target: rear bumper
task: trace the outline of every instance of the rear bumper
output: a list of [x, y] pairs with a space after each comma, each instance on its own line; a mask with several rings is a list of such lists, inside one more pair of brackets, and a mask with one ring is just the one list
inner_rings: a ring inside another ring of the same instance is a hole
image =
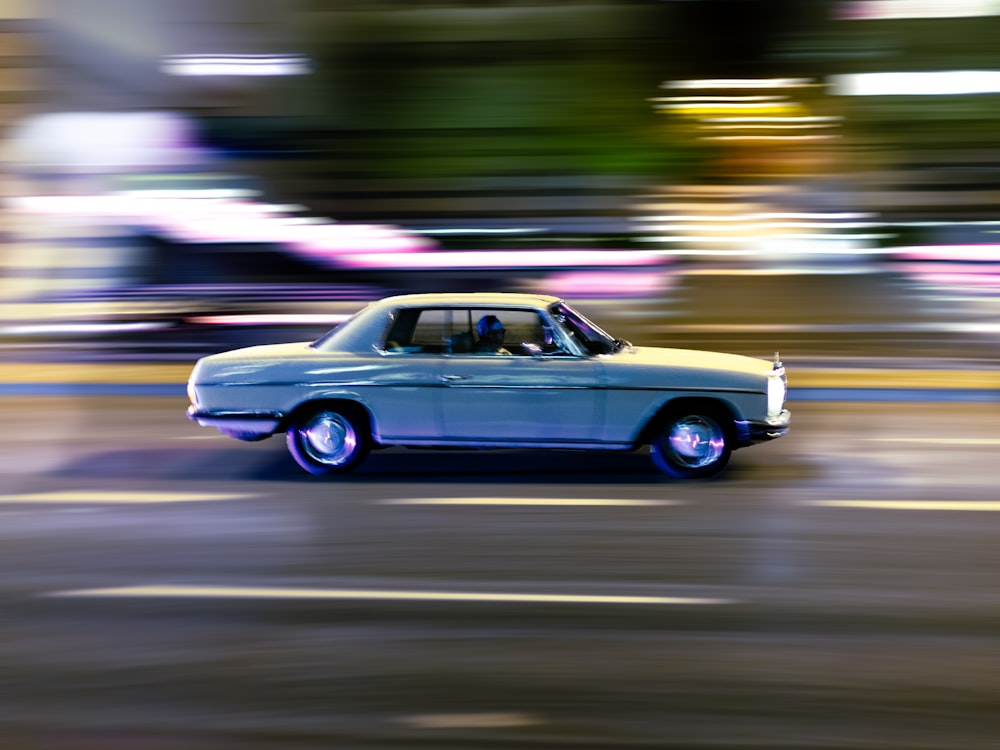
[[734, 423], [737, 437], [737, 444], [745, 446], [769, 441], [784, 436], [790, 430], [791, 412], [783, 409], [780, 414], [773, 418], [762, 422], [758, 421], [738, 420]]
[[217, 412], [201, 411], [192, 406], [187, 411], [188, 418], [202, 426], [214, 427], [227, 435], [239, 435], [246, 439], [252, 436], [265, 437], [274, 433], [281, 423], [283, 415], [273, 412]]

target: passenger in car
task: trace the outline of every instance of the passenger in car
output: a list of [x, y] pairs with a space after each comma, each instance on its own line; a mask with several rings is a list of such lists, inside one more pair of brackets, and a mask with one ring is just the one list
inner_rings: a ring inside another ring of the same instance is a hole
[[477, 322], [477, 331], [479, 339], [475, 349], [476, 353], [485, 353], [503, 355], [510, 355], [511, 352], [504, 348], [505, 328], [497, 316], [493, 315], [485, 315]]

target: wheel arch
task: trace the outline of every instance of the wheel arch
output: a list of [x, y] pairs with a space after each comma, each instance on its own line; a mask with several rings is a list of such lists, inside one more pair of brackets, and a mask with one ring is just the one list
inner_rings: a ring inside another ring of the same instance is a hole
[[727, 439], [735, 442], [736, 434], [735, 422], [738, 418], [736, 409], [727, 399], [715, 396], [678, 396], [667, 401], [648, 419], [640, 431], [635, 442], [636, 446], [649, 445], [671, 417], [683, 412], [704, 414], [715, 418], [726, 433]]
[[363, 427], [371, 440], [377, 442], [374, 419], [368, 407], [357, 399], [340, 396], [317, 396], [299, 403], [296, 407], [286, 414], [279, 425], [278, 431], [284, 431], [294, 424], [305, 414], [324, 408], [336, 410], [359, 420], [359, 427]]

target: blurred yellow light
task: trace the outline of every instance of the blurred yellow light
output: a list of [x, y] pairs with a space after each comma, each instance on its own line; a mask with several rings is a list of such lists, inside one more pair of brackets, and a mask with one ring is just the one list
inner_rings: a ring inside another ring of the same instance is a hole
[[702, 102], [680, 103], [664, 105], [663, 109], [678, 112], [685, 115], [701, 118], [733, 116], [762, 115], [774, 116], [779, 115], [795, 116], [805, 114], [806, 110], [800, 105], [793, 102], [740, 102], [714, 103], [706, 101]]

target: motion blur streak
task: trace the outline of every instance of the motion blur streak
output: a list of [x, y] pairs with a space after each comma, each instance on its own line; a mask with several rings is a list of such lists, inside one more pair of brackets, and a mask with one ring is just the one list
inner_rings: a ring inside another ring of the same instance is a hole
[[854, 74], [833, 76], [831, 80], [835, 94], [847, 96], [905, 96], [987, 94], [1000, 92], [1000, 70], [954, 70], [950, 71], [911, 72], [889, 72]]
[[427, 729], [488, 728], [520, 727], [544, 724], [543, 720], [539, 717], [524, 713], [500, 712], [483, 713], [428, 714], [405, 717], [400, 722], [416, 728]]
[[807, 505], [826, 507], [890, 510], [956, 511], [1000, 511], [1000, 502], [994, 501], [925, 501], [917, 500], [913, 501], [897, 500], [818, 500], [803, 502]]
[[292, 588], [152, 585], [53, 592], [47, 596], [56, 597], [142, 598], [201, 598], [256, 599], [418, 601], [455, 602], [522, 603], [641, 605], [715, 605], [734, 604], [735, 600], [719, 598], [548, 594], [471, 592], [326, 589], [298, 589]]
[[68, 492], [56, 492], [0, 495], [0, 503], [43, 503], [66, 504], [80, 503], [91, 504], [144, 504], [167, 503], [206, 502], [233, 500], [244, 500], [259, 497], [255, 494], [197, 493], [186, 494], [180, 493], [146, 492], [137, 492], [133, 493], [105, 491], [72, 491]]
[[905, 443], [937, 445], [1000, 445], [1000, 438], [955, 438], [933, 437], [920, 438], [900, 437], [894, 438], [866, 438], [867, 441], [874, 442]]
[[454, 498], [415, 498], [380, 500], [377, 504], [390, 505], [498, 505], [521, 506], [664, 506], [681, 504], [681, 501], [663, 500], [568, 498], [514, 498], [492, 497], [458, 497]]
[[283, 76], [308, 74], [311, 69], [307, 59], [298, 55], [177, 55], [165, 58], [161, 69], [169, 75], [186, 76]]
[[1000, 14], [1000, 3], [996, 0], [847, 0], [841, 2], [837, 10], [837, 17], [846, 20], [893, 20], [917, 18], [965, 18]]

